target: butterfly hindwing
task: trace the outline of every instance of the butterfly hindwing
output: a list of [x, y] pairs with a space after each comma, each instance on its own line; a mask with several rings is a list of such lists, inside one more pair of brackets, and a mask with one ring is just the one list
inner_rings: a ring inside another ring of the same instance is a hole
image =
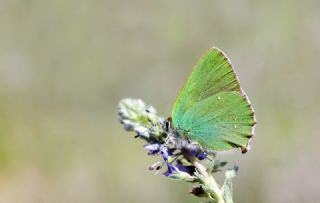
[[181, 129], [188, 133], [188, 138], [197, 142], [202, 146], [208, 149], [217, 150], [226, 150], [235, 147], [240, 147], [244, 148], [248, 145], [248, 140], [252, 135], [252, 127], [255, 122], [253, 118], [253, 113], [246, 99], [238, 93], [234, 92], [222, 92], [207, 98], [197, 103], [193, 106], [184, 114]]
[[186, 83], [177, 98], [172, 111], [172, 120], [173, 126], [177, 129], [178, 133], [196, 141], [204, 147], [214, 150], [226, 150], [235, 147], [247, 147], [249, 139], [253, 135], [252, 129], [255, 122], [254, 119], [253, 111], [245, 95], [241, 90], [237, 77], [229, 60], [218, 48], [211, 48], [198, 62]]

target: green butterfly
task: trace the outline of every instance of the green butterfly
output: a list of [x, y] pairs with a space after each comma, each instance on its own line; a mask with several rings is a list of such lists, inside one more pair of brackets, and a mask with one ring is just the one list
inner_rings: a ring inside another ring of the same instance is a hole
[[224, 53], [217, 48], [211, 48], [198, 62], [183, 88], [177, 98], [173, 107], [172, 114], [172, 118], [168, 119], [172, 127], [179, 137], [186, 138], [197, 143], [204, 148], [215, 151], [219, 151], [228, 150], [233, 148], [240, 147], [243, 153], [248, 152], [250, 139], [254, 134], [254, 126], [256, 123], [254, 115], [254, 111], [246, 95], [242, 90], [232, 65], [230, 61]]

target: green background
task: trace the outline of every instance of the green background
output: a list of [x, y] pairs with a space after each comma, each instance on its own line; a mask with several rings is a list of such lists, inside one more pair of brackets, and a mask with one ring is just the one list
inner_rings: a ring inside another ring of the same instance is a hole
[[300, 202], [318, 202], [320, 195], [319, 173], [320, 169], [319, 128], [320, 93], [319, 88], [320, 22], [319, 1], [270, 0], [266, 1], [244, 0], [215, 1], [211, 0], [164, 0], [160, 1], [140, 0], [107, 1], [57, 0], [52, 1], [36, 0], [0, 0], [0, 202], [9, 203], [119, 203], [200, 202], [188, 194], [189, 186], [184, 183], [172, 181], [159, 175], [155, 176], [146, 168], [158, 158], [147, 156], [142, 147], [143, 142], [133, 138], [134, 134], [126, 133], [117, 121], [117, 102], [124, 97], [140, 98], [156, 107], [161, 115], [169, 116], [175, 98], [199, 56], [212, 46], [220, 47], [228, 54], [235, 65], [242, 86], [250, 98], [256, 110], [258, 123], [252, 144], [253, 149], [244, 156], [238, 150], [224, 153], [220, 156], [240, 166], [239, 174], [234, 181], [235, 203]]

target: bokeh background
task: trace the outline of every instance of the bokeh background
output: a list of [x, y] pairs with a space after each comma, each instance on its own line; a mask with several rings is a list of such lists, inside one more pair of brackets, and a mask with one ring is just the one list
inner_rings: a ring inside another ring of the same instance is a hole
[[190, 185], [169, 180], [160, 175], [156, 176], [146, 168], [158, 159], [148, 156], [142, 147], [143, 142], [133, 138], [134, 134], [125, 132], [117, 120], [117, 102], [124, 97], [140, 98], [156, 107], [162, 116], [170, 115], [173, 102], [196, 61], [210, 46], [218, 46], [227, 53], [235, 65], [243, 88], [249, 96], [256, 110], [258, 123], [251, 151], [243, 156], [238, 150], [221, 154], [220, 157], [240, 166], [240, 171], [234, 182], [235, 202], [243, 203], [292, 202], [318, 202], [320, 195], [319, 173], [320, 169], [319, 127], [320, 93], [319, 70], [320, 48], [320, 0], [299, 1], [283, 0], [256, 1], [252, 0], [231, 0], [227, 1], [209, 0], [165, 0], [159, 1], [139, 0], [107, 1], [57, 0], [53, 1], [33, 0], [0, 0], [0, 203], [100, 203], [153, 202], [192, 203], [200, 200], [188, 194]]

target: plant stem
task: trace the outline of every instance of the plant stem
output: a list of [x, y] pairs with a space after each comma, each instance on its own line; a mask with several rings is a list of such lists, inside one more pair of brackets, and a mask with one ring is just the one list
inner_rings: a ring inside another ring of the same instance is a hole
[[212, 175], [208, 173], [205, 166], [200, 163], [197, 159], [193, 157], [189, 157], [189, 158], [193, 165], [197, 168], [198, 172], [204, 176], [206, 178], [207, 182], [206, 184], [214, 191], [212, 195], [213, 195], [217, 202], [218, 203], [225, 203], [225, 201], [223, 197], [223, 194], [217, 183]]

